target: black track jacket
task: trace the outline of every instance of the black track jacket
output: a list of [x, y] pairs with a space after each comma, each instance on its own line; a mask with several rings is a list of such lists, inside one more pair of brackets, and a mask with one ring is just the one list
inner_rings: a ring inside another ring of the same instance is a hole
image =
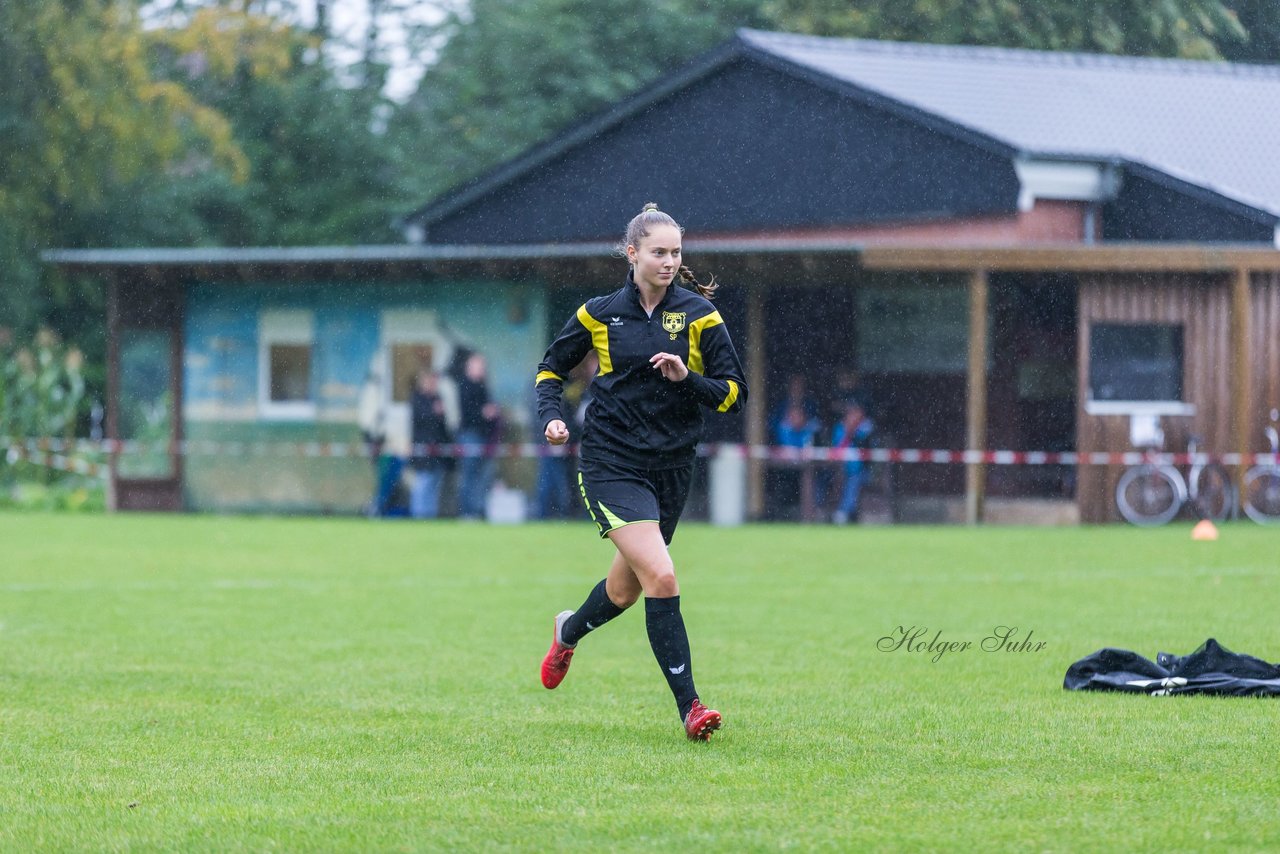
[[[551, 420], [566, 420], [560, 408], [564, 378], [594, 347], [601, 367], [591, 386], [591, 401], [586, 410], [580, 454], [585, 459], [616, 461], [647, 469], [673, 468], [691, 463], [703, 428], [702, 406], [721, 412], [737, 412], [748, 397], [741, 365], [721, 316], [709, 300], [673, 282], [651, 316], [641, 308], [638, 289], [629, 274], [623, 287], [610, 294], [593, 298], [580, 307], [548, 349], [535, 379], [539, 417], [543, 429]], [[649, 361], [658, 351], [679, 355], [690, 370], [682, 382], [669, 382]]]

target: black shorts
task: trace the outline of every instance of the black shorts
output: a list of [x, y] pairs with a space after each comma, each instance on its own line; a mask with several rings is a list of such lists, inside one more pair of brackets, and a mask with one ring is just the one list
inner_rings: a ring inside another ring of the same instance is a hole
[[687, 498], [692, 479], [693, 465], [670, 469], [646, 470], [614, 462], [603, 462], [584, 459], [580, 461], [578, 480], [580, 491], [589, 513], [603, 538], [612, 530], [641, 521], [656, 521], [665, 543], [670, 544]]

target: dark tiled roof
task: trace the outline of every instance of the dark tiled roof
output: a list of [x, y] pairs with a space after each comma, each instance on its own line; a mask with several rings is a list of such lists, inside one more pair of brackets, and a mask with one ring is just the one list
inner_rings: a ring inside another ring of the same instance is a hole
[[1135, 58], [1103, 55], [826, 38], [740, 29], [739, 37], [747, 46], [809, 70], [911, 106], [1034, 155], [1126, 160], [1141, 164], [1274, 215], [1280, 215], [1280, 67], [1213, 62]]

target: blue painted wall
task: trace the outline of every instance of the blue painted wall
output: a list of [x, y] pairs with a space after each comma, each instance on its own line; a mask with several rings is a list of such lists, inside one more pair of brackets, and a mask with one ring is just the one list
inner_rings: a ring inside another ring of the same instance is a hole
[[437, 312], [444, 326], [467, 344], [484, 352], [490, 361], [490, 384], [494, 397], [506, 407], [532, 406], [532, 377], [548, 341], [545, 296], [540, 288], [503, 282], [486, 281], [423, 285], [242, 285], [196, 284], [188, 291], [186, 337], [185, 404], [194, 413], [220, 408], [222, 418], [254, 408], [257, 398], [259, 313], [272, 309], [306, 309], [314, 312], [315, 328], [312, 375], [313, 396], [320, 411], [352, 408], [369, 364], [379, 344], [381, 312], [390, 309], [429, 309]]
[[[533, 378], [552, 331], [548, 326], [546, 294], [540, 285], [474, 280], [424, 283], [346, 284], [340, 282], [229, 284], [214, 282], [192, 284], [187, 293], [184, 366], [184, 434], [190, 439], [229, 441], [354, 441], [359, 438], [354, 412], [367, 370], [380, 345], [384, 310], [433, 310], [449, 336], [489, 357], [491, 394], [504, 409], [514, 432], [529, 419], [533, 405]], [[192, 455], [185, 469], [186, 503], [194, 509], [354, 512], [367, 499], [371, 483], [371, 468], [366, 460], [309, 460], [302, 458], [239, 459]], [[315, 419], [275, 419], [258, 411], [258, 334], [260, 313], [280, 309], [307, 309], [314, 317], [311, 390], [316, 406]]]

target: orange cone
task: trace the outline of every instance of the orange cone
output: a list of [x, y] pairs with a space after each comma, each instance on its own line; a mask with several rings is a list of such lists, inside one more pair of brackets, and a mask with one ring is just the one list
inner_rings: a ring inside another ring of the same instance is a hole
[[1194, 526], [1192, 530], [1191, 537], [1193, 541], [1216, 541], [1219, 536], [1218, 530], [1212, 521], [1208, 519], [1203, 519]]

